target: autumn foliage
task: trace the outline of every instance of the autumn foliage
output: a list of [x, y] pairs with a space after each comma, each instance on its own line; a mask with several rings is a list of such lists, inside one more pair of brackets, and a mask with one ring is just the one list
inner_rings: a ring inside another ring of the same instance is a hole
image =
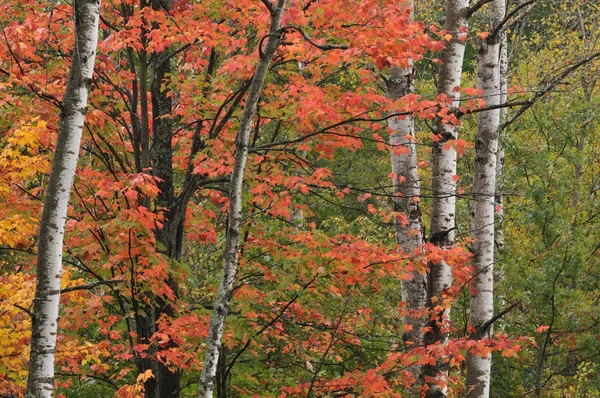
[[[387, 119], [411, 114], [424, 123], [460, 124], [457, 116], [485, 106], [476, 89], [461, 89], [467, 99], [457, 112], [446, 96], [409, 95], [392, 102], [381, 89], [381, 79], [390, 69], [433, 58], [444, 47], [446, 32], [409, 21], [409, 11], [402, 2], [387, 0], [289, 1], [282, 22], [282, 41], [271, 64], [254, 121], [243, 195], [245, 216], [233, 302], [225, 332], [217, 376], [218, 396], [331, 396], [400, 397], [417, 382], [406, 369], [412, 365], [432, 364], [441, 357], [450, 369], [448, 393], [463, 394], [461, 367], [468, 350], [483, 357], [496, 350], [503, 357], [516, 357], [532, 341], [499, 331], [490, 339], [472, 339], [475, 330], [458, 330], [455, 322], [438, 315], [462, 299], [473, 276], [467, 237], [449, 249], [426, 243], [406, 254], [390, 237], [394, 218], [406, 221], [406, 215], [392, 211], [389, 168], [389, 149]], [[141, 396], [157, 378], [158, 364], [178, 377], [181, 397], [195, 395], [222, 262], [222, 246], [227, 233], [228, 185], [236, 148], [235, 140], [249, 84], [265, 43], [270, 16], [264, 2], [251, 0], [161, 1], [106, 0], [102, 3], [100, 40], [80, 159], [67, 219], [55, 387], [63, 396]], [[72, 7], [66, 2], [25, 1], [0, 3], [0, 286], [0, 394], [19, 397], [25, 389], [35, 276], [36, 236], [55, 143], [62, 95], [73, 45]], [[454, 283], [431, 308], [407, 315], [430, 319], [452, 335], [448, 344], [423, 347], [402, 341], [402, 317], [408, 314], [399, 292], [400, 281], [443, 260], [452, 268]], [[383, 189], [367, 190], [352, 185], [364, 171], [356, 163], [361, 156], [378, 164]], [[472, 149], [468, 138], [446, 143], [462, 157]], [[440, 136], [419, 132], [419, 142], [435, 142]], [[423, 161], [420, 172], [428, 177], [428, 161]], [[158, 129], [168, 129], [170, 136], [162, 140]]]

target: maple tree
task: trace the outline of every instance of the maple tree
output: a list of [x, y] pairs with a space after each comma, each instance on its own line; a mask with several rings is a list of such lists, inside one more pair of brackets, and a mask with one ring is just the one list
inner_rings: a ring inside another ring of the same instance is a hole
[[[500, 117], [513, 124], [506, 138], [508, 157], [504, 188], [509, 193], [527, 178], [512, 169], [516, 153], [538, 142], [511, 135], [518, 128], [535, 130], [525, 112], [574, 72], [597, 58], [592, 48], [572, 68], [554, 72], [548, 65], [548, 84], [527, 86], [532, 71], [519, 68], [512, 79], [535, 93], [514, 87], [507, 98], [491, 103], [473, 81], [475, 43], [507, 38], [516, 49], [519, 36], [482, 27], [490, 2], [448, 2], [445, 9], [394, 1], [224, 1], [108, 0], [101, 4], [98, 51], [78, 167], [67, 215], [54, 379], [56, 395], [143, 396], [231, 396], [404, 396], [410, 394], [458, 396], [473, 392], [460, 369], [467, 357], [489, 358], [494, 351], [490, 389], [506, 378], [511, 361], [537, 359], [536, 388], [542, 392], [544, 378], [559, 366], [548, 356], [552, 345], [589, 352], [596, 335], [591, 331], [580, 341], [565, 332], [577, 328], [576, 315], [593, 316], [594, 281], [583, 277], [578, 293], [591, 305], [562, 319], [542, 301], [529, 301], [501, 286], [494, 314], [480, 322], [501, 323], [493, 334], [476, 335], [463, 314], [470, 285], [480, 274], [472, 266], [471, 218], [465, 200], [470, 187], [476, 113], [485, 117], [508, 101], [518, 108]], [[0, 393], [10, 396], [23, 395], [26, 383], [39, 222], [55, 152], [59, 118], [74, 41], [73, 7], [65, 3], [49, 4], [32, 0], [2, 3], [0, 52], [1, 128], [0, 234], [2, 274], [0, 332]], [[540, 191], [523, 188], [529, 195], [507, 205], [506, 248], [497, 259], [545, 256], [558, 266], [562, 254], [543, 242], [524, 237], [526, 232], [512, 222], [510, 210], [548, 207]], [[571, 353], [570, 362], [583, 364], [575, 382], [562, 381], [561, 390], [593, 391], [589, 380], [595, 357], [578, 360]], [[530, 267], [525, 274], [556, 307], [567, 287], [539, 279]], [[580, 158], [595, 148], [595, 142], [583, 140], [571, 159], [582, 192], [589, 176]], [[508, 5], [506, 27], [527, 19], [535, 1]], [[593, 254], [593, 227], [585, 223], [576, 232], [590, 238], [576, 250]], [[548, 218], [534, 212], [529, 217], [545, 237]], [[530, 37], [525, 57], [546, 56]], [[506, 266], [503, 284], [514, 283], [515, 269]], [[581, 192], [574, 207], [594, 209]], [[523, 313], [522, 307], [532, 304], [539, 310], [539, 318]], [[574, 104], [596, 99], [591, 87]], [[565, 181], [571, 166], [556, 162]], [[543, 154], [530, 167], [546, 167]], [[514, 249], [517, 240], [527, 241], [522, 251]], [[465, 61], [451, 59], [465, 50]], [[571, 217], [555, 208], [560, 220]], [[522, 62], [517, 53], [511, 63]]]

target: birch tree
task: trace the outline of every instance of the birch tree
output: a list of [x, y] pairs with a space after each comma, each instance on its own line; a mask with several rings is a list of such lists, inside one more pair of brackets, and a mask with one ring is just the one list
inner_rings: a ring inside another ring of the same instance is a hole
[[[456, 199], [456, 184], [454, 179], [456, 174], [457, 153], [451, 146], [446, 149], [446, 143], [457, 139], [457, 127], [439, 122], [437, 128], [437, 140], [433, 143], [432, 156], [432, 190], [433, 196], [431, 204], [430, 240], [441, 247], [453, 246], [454, 238]], [[469, 10], [469, 0], [448, 0], [446, 6], [445, 29], [453, 37], [441, 54], [441, 64], [437, 89], [437, 94], [444, 94], [453, 99], [452, 107], [458, 107], [459, 103], [458, 93], [453, 89], [461, 84], [461, 76], [462, 72]], [[443, 291], [451, 285], [452, 274], [449, 266], [443, 262], [431, 264], [427, 282], [427, 305], [430, 309], [435, 302], [442, 302]], [[432, 397], [445, 396], [445, 388], [441, 386], [439, 378], [445, 378], [441, 360], [435, 365], [427, 365], [423, 367], [423, 373], [428, 387], [427, 396]], [[432, 314], [432, 318], [429, 324], [431, 330], [424, 335], [424, 345], [429, 346], [436, 344], [444, 344], [447, 337], [442, 331], [441, 322], [449, 316], [449, 309], [445, 309], [439, 314]]]
[[[499, 257], [505, 246], [504, 231], [504, 189], [503, 178], [504, 172], [505, 152], [503, 146], [503, 142], [506, 135], [505, 130], [501, 126], [506, 120], [507, 112], [507, 108], [501, 108], [499, 112], [500, 123], [498, 135], [498, 147], [496, 157], [496, 174], [494, 204], [495, 220], [495, 237], [494, 237], [496, 253], [495, 260]], [[502, 29], [500, 42], [499, 67], [499, 79], [500, 83], [499, 104], [506, 104], [508, 100], [508, 51], [507, 47], [508, 43], [508, 37], [505, 29]], [[495, 271], [495, 282], [499, 283], [504, 280], [504, 270], [502, 264], [497, 264]], [[497, 301], [501, 307], [505, 307], [505, 295], [497, 292], [496, 297]], [[500, 329], [503, 326], [499, 325]]]
[[[503, 186], [502, 181], [504, 170], [504, 165], [505, 153], [502, 144], [503, 131], [499, 131], [499, 141], [496, 164], [496, 189], [495, 198], [496, 220], [496, 242], [499, 252], [504, 248], [504, 235], [503, 222], [504, 218], [503, 199]], [[501, 36], [499, 65], [500, 69], [499, 74], [500, 84], [499, 103], [504, 105], [507, 101], [508, 83], [508, 51], [507, 47], [508, 43], [506, 31], [503, 29]], [[506, 107], [500, 110], [500, 123], [504, 123], [506, 119]]]
[[214, 390], [214, 380], [219, 360], [219, 352], [225, 322], [229, 309], [232, 296], [238, 261], [238, 251], [240, 232], [242, 221], [242, 189], [244, 173], [250, 142], [251, 129], [257, 106], [270, 63], [280, 43], [281, 32], [280, 27], [282, 17], [287, 0], [277, 0], [277, 4], [273, 4], [268, 0], [262, 0], [271, 15], [270, 27], [266, 44], [260, 55], [260, 59], [254, 73], [241, 119], [236, 144], [236, 154], [230, 181], [228, 225], [224, 250], [224, 267], [210, 323], [203, 370], [200, 379], [199, 398], [211, 398]]
[[[495, 235], [494, 216], [496, 181], [496, 167], [500, 121], [500, 109], [495, 109], [482, 112], [478, 115], [478, 125], [475, 146], [475, 159], [473, 171], [473, 183], [472, 194], [473, 198], [471, 232], [474, 241], [472, 245], [474, 274], [471, 286], [470, 308], [471, 312], [469, 323], [475, 330], [472, 338], [479, 339], [491, 336], [492, 328], [489, 322], [493, 316], [493, 289], [494, 239]], [[505, 0], [494, 0], [488, 5], [489, 30], [492, 34], [481, 40], [478, 55], [478, 84], [488, 107], [494, 107], [500, 103], [500, 64], [501, 34], [495, 28], [501, 24], [505, 14]], [[489, 397], [491, 371], [491, 355], [483, 356], [469, 352], [467, 356], [467, 397]]]
[[76, 169], [82, 132], [96, 54], [100, 6], [100, 0], [76, 0], [74, 4], [75, 40], [70, 72], [65, 93], [63, 99], [54, 161], [45, 200], [39, 235], [37, 266], [37, 280], [32, 317], [32, 330], [29, 372], [25, 396], [29, 398], [52, 397], [54, 377], [54, 362], [56, 347], [57, 327], [59, 315], [60, 287], [62, 268], [63, 239], [70, 193]]
[[[420, 182], [418, 174], [418, 164], [415, 140], [414, 120], [411, 114], [400, 118], [390, 118], [388, 124], [392, 131], [389, 138], [391, 149], [391, 164], [393, 177], [394, 211], [406, 216], [408, 223], [399, 217], [394, 218], [395, 239], [401, 251], [408, 254], [412, 253], [422, 242], [422, 227], [420, 203]], [[406, 349], [422, 344], [423, 333], [422, 329], [425, 325], [425, 319], [414, 314], [425, 306], [426, 292], [426, 278], [415, 269], [408, 280], [402, 280], [401, 285], [402, 300], [405, 304], [409, 314], [402, 317], [402, 323], [405, 327], [402, 338]], [[387, 94], [390, 99], [396, 100], [414, 92], [414, 73], [411, 61], [411, 66], [404, 68], [395, 67], [390, 69], [390, 76], [387, 82]], [[419, 366], [414, 366], [409, 369], [415, 380], [419, 379]], [[407, 5], [411, 10], [411, 22], [413, 14], [413, 4], [411, 0]]]

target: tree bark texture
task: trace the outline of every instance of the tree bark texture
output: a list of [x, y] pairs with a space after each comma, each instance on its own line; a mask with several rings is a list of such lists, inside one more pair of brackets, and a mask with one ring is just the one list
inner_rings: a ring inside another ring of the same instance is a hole
[[[498, 148], [496, 158], [496, 182], [494, 206], [495, 214], [495, 239], [496, 259], [503, 250], [505, 245], [504, 232], [504, 198], [503, 194], [504, 188], [503, 179], [504, 171], [505, 153], [503, 147], [503, 143], [506, 132], [500, 127], [498, 141]], [[505, 104], [508, 100], [508, 51], [507, 47], [508, 41], [508, 37], [504, 29], [501, 34], [499, 62], [500, 64], [500, 85], [499, 104]], [[504, 279], [504, 271], [502, 263], [498, 263], [494, 271], [494, 275], [496, 283], [501, 283]], [[505, 296], [497, 293], [496, 299], [501, 309], [506, 306]], [[500, 108], [500, 126], [506, 121], [507, 108]], [[499, 328], [503, 328], [502, 320], [496, 324]]]
[[[410, 255], [423, 241], [420, 202], [420, 186], [413, 117], [409, 115], [402, 118], [395, 118], [389, 119], [388, 124], [392, 131], [389, 138], [391, 150], [391, 164], [393, 176], [394, 210], [407, 218], [403, 220], [397, 216], [394, 220], [395, 240], [402, 252]], [[402, 302], [406, 303], [405, 309], [410, 313], [402, 317], [402, 323], [405, 328], [402, 337], [406, 349], [421, 345], [423, 336], [422, 330], [426, 322], [424, 317], [415, 315], [425, 307], [426, 293], [426, 277], [416, 270], [411, 272], [411, 279], [401, 281]], [[389, 78], [387, 82], [387, 95], [391, 100], [396, 100], [414, 92], [414, 82], [413, 67], [407, 68], [391, 68]], [[419, 380], [420, 372], [419, 366], [413, 366], [407, 370], [413, 375], [415, 381]], [[407, 6], [413, 9], [412, 0]]]
[[42, 216], [39, 235], [37, 266], [37, 281], [33, 312], [29, 372], [25, 397], [30, 398], [51, 397], [53, 392], [55, 351], [59, 313], [60, 285], [62, 270], [62, 249], [69, 198], [76, 169], [81, 139], [97, 48], [100, 5], [100, 0], [76, 0], [74, 7], [75, 31], [75, 41], [67, 87], [63, 98], [56, 149]]
[[242, 221], [242, 208], [243, 178], [248, 152], [251, 129], [256, 110], [269, 65], [279, 45], [281, 33], [280, 28], [281, 20], [287, 0], [277, 0], [277, 4], [270, 4], [271, 23], [266, 44], [263, 49], [259, 49], [260, 58], [253, 77], [241, 119], [240, 126], [236, 142], [236, 153], [230, 183], [228, 224], [224, 252], [224, 267], [210, 323], [205, 355], [204, 366], [200, 377], [199, 398], [212, 398], [215, 385], [214, 381], [219, 360], [219, 351], [225, 322], [229, 309], [237, 269], [239, 240]]
[[[406, 217], [406, 221], [398, 217], [394, 219], [395, 238], [400, 250], [407, 254], [411, 254], [423, 241], [420, 202], [420, 182], [418, 174], [418, 165], [415, 140], [414, 121], [412, 116], [407, 116], [403, 119], [393, 118], [389, 120], [389, 126], [393, 131], [390, 136], [392, 174], [393, 172], [394, 211], [400, 213]], [[402, 324], [410, 326], [410, 330], [404, 332], [402, 337], [406, 348], [422, 345], [422, 330], [426, 322], [424, 318], [414, 314], [425, 307], [426, 295], [426, 277], [416, 270], [411, 272], [411, 279], [401, 281], [402, 301], [406, 303], [406, 308], [411, 314], [402, 317]], [[409, 94], [413, 92], [413, 72], [412, 68], [403, 69], [399, 68], [392, 68], [388, 82], [388, 96], [393, 100]], [[417, 369], [412, 369], [415, 373], [415, 380], [418, 380]]]
[[[503, 195], [503, 179], [505, 154], [502, 143], [505, 133], [499, 130], [499, 140], [496, 164], [496, 193], [495, 197], [496, 219], [496, 235], [495, 239], [498, 252], [504, 249], [504, 211], [503, 204], [504, 200]], [[503, 30], [501, 34], [499, 66], [500, 68], [500, 85], [499, 104], [507, 103], [508, 81], [508, 50], [507, 45], [508, 43], [506, 31]], [[507, 108], [500, 109], [500, 124], [504, 123], [506, 119]]]
[[[401, 120], [397, 118], [390, 119], [388, 124], [393, 131], [390, 136], [392, 174], [393, 172], [394, 211], [405, 216], [405, 220], [398, 217], [394, 218], [395, 239], [401, 251], [410, 255], [423, 241], [420, 202], [420, 182], [418, 174], [418, 170], [413, 117], [407, 116]], [[406, 309], [411, 313], [402, 317], [402, 323], [410, 329], [404, 332], [402, 337], [406, 348], [422, 345], [422, 329], [425, 325], [426, 321], [423, 317], [414, 315], [425, 307], [426, 297], [426, 277], [416, 270], [411, 272], [412, 278], [401, 282], [402, 301], [406, 303]], [[388, 96], [393, 100], [409, 94], [413, 92], [413, 72], [412, 68], [403, 69], [399, 68], [392, 68], [388, 82]], [[418, 380], [418, 368], [410, 369], [414, 374], [415, 380]]]
[[[469, 323], [477, 331], [470, 337], [477, 339], [491, 336], [492, 327], [482, 328], [485, 323], [493, 317], [493, 286], [494, 240], [495, 235], [494, 216], [496, 181], [496, 166], [500, 120], [500, 109], [481, 112], [478, 116], [478, 126], [475, 147], [475, 159], [473, 172], [471, 236], [475, 240], [472, 244], [474, 275], [471, 285], [470, 307], [471, 311]], [[500, 49], [501, 35], [489, 36], [481, 41], [478, 56], [478, 84], [488, 107], [498, 105], [500, 100]], [[485, 357], [467, 352], [467, 398], [489, 397], [491, 369], [491, 355]], [[505, 16], [505, 0], [494, 0], [488, 5], [489, 31], [493, 31]]]
[[[443, 247], [448, 247], [454, 245], [454, 237], [456, 202], [456, 183], [453, 178], [456, 174], [457, 152], [451, 147], [445, 150], [446, 142], [457, 139], [458, 127], [439, 122], [437, 128], [438, 140], [433, 143], [432, 156], [432, 190], [433, 196], [431, 206], [430, 236], [443, 234], [448, 231], [442, 240], [435, 243]], [[437, 94], [444, 94], [453, 99], [452, 107], [459, 107], [459, 94], [454, 89], [461, 84], [465, 46], [460, 37], [467, 34], [469, 0], [448, 0], [446, 4], [445, 29], [453, 37], [442, 52]], [[441, 304], [444, 290], [450, 286], [452, 281], [452, 275], [450, 267], [443, 261], [439, 263], [429, 265], [430, 269], [427, 281], [427, 306], [432, 309], [434, 300]], [[423, 367], [425, 382], [428, 386], [426, 397], [446, 397], [446, 389], [443, 385], [445, 381], [445, 370], [442, 361], [437, 360], [436, 365], [427, 365]], [[447, 336], [442, 330], [441, 324], [445, 318], [449, 317], [449, 308], [438, 314], [433, 314], [429, 323], [430, 329], [424, 336], [424, 345], [429, 346], [437, 344], [441, 346], [446, 342]]]

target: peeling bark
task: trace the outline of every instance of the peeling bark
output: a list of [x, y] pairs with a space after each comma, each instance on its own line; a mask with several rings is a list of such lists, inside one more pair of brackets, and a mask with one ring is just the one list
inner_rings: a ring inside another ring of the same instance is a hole
[[54, 366], [59, 308], [63, 241], [69, 198], [76, 169], [84, 120], [87, 110], [87, 100], [92, 78], [97, 47], [100, 5], [100, 0], [76, 0], [74, 8], [75, 28], [75, 41], [69, 78], [63, 99], [58, 132], [58, 140], [43, 211], [39, 235], [37, 266], [37, 282], [34, 302], [29, 372], [25, 397], [30, 398], [51, 397], [53, 392]]
[[228, 224], [224, 252], [224, 267], [210, 323], [203, 369], [200, 378], [200, 384], [198, 396], [202, 398], [212, 398], [215, 385], [214, 381], [219, 361], [219, 352], [224, 326], [229, 309], [237, 268], [239, 239], [242, 222], [242, 188], [244, 172], [247, 159], [251, 129], [257, 106], [269, 65], [280, 43], [280, 24], [287, 0], [278, 0], [276, 5], [264, 0], [269, 9], [271, 16], [271, 23], [268, 36], [264, 49], [259, 49], [260, 59], [253, 76], [245, 106], [240, 122], [240, 126], [236, 142], [236, 153], [230, 183]]
[[[476, 331], [470, 338], [479, 339], [492, 336], [492, 326], [483, 329], [483, 325], [493, 317], [493, 291], [494, 239], [495, 235], [494, 216], [496, 181], [496, 166], [500, 120], [500, 109], [495, 109], [479, 113], [478, 118], [478, 126], [475, 147], [475, 156], [472, 193], [473, 201], [472, 211], [471, 234], [474, 241], [472, 245], [474, 275], [471, 285], [470, 307], [471, 311], [469, 323]], [[500, 103], [500, 35], [491, 35], [486, 39], [481, 41], [478, 56], [478, 85], [488, 106], [492, 107]], [[467, 398], [489, 397], [491, 370], [491, 354], [485, 357], [467, 352]], [[504, 0], [493, 0], [488, 7], [488, 15], [490, 22], [490, 31], [494, 31], [504, 18], [506, 5]]]

